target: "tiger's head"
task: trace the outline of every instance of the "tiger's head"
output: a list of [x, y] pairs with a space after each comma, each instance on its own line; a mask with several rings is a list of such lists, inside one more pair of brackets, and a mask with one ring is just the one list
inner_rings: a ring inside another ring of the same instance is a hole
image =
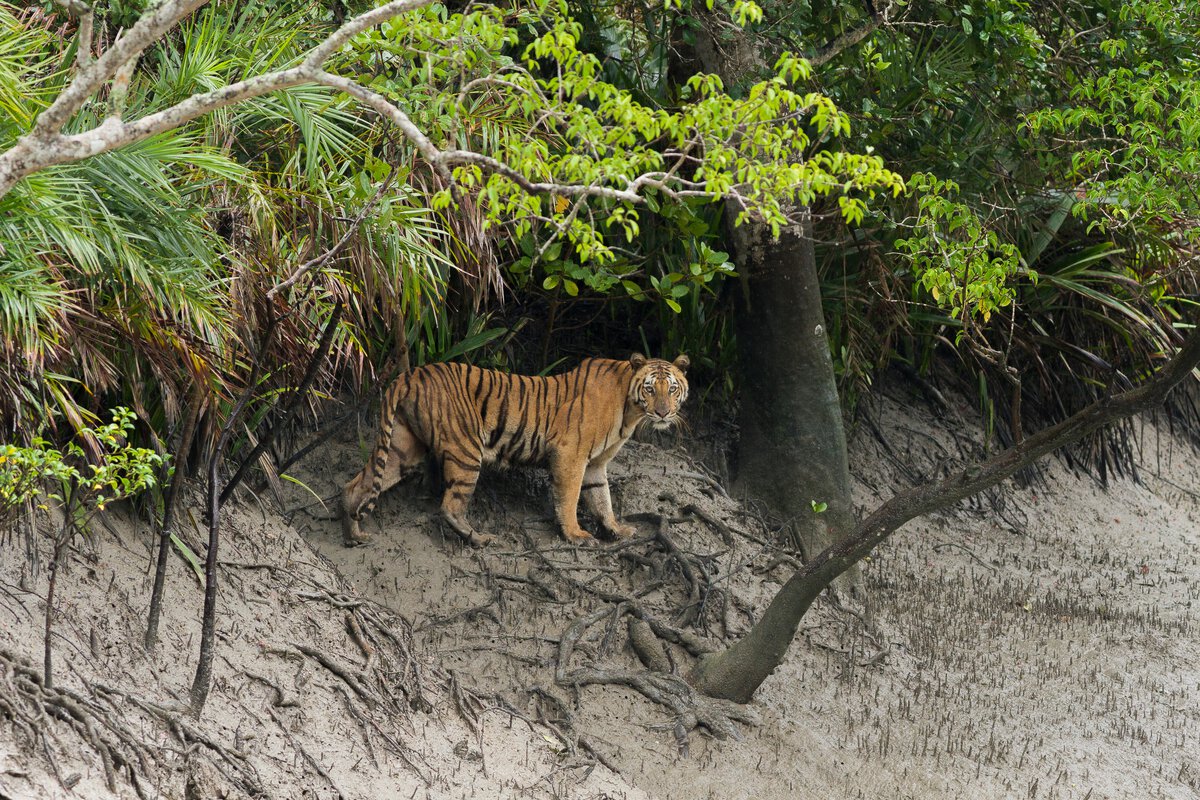
[[657, 429], [666, 429], [679, 420], [679, 411], [688, 394], [688, 384], [685, 374], [690, 362], [686, 355], [680, 355], [673, 362], [657, 359], [650, 359], [639, 353], [634, 353], [629, 360], [634, 372], [629, 391], [627, 407], [635, 407], [641, 411], [644, 420]]

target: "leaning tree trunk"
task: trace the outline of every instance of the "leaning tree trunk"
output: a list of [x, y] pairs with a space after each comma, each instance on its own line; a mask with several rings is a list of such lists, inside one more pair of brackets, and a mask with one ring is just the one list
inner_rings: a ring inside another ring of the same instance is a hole
[[821, 552], [795, 573], [775, 596], [763, 616], [742, 639], [724, 651], [704, 657], [689, 678], [700, 691], [710, 696], [747, 703], [760, 685], [782, 661], [804, 614], [821, 591], [909, 520], [950, 505], [997, 484], [1040, 459], [1110, 423], [1159, 406], [1171, 390], [1190, 377], [1200, 363], [1200, 328], [1194, 330], [1174, 358], [1142, 386], [1096, 402], [1057, 425], [1043, 430], [987, 460], [968, 467], [938, 483], [919, 486], [897, 494], [856, 525], [845, 538]]
[[735, 320], [740, 378], [737, 488], [743, 494], [763, 499], [785, 519], [806, 560], [849, 532], [852, 520], [849, 470], [842, 416], [822, 309], [811, 228], [811, 217], [805, 212], [805, 224], [784, 230], [776, 240], [766, 226], [750, 223], [731, 231], [741, 281]]

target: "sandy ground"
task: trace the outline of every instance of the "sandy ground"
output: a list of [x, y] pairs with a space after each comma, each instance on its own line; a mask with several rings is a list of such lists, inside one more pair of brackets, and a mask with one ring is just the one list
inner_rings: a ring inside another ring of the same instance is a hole
[[[338, 575], [278, 514], [242, 503], [225, 521], [213, 690], [198, 722], [183, 710], [196, 664], [203, 593], [198, 580], [180, 559], [173, 566], [156, 653], [148, 656], [141, 647], [151, 582], [146, 531], [129, 519], [111, 515], [97, 532], [98, 542], [74, 554], [58, 585], [55, 680], [71, 701], [95, 710], [90, 733], [55, 718], [54, 707], [38, 705], [39, 692], [18, 676], [23, 663], [40, 675], [46, 569], [30, 572], [20, 539], [10, 538], [0, 553], [0, 799], [139, 797], [119, 763], [111, 791], [93, 736], [119, 758], [141, 759], [142, 796], [208, 800], [212, 798], [507, 798], [540, 796], [580, 759], [564, 755], [546, 732], [463, 692], [433, 658], [421, 656], [410, 666], [411, 639], [406, 622], [353, 596]], [[572, 772], [572, 787], [587, 797], [645, 798], [603, 767], [588, 761]], [[374, 652], [373, 665], [349, 629], [349, 614], [358, 614], [360, 636]], [[188, 540], [198, 541], [198, 509], [190, 515]], [[316, 653], [350, 677], [344, 679], [311, 654]], [[119, 733], [127, 734], [142, 747], [124, 747]]]
[[[568, 547], [551, 524], [546, 480], [538, 470], [485, 476], [471, 511], [478, 527], [499, 536], [485, 551], [465, 550], [437, 520], [435, 500], [419, 481], [388, 493], [365, 529], [376, 537], [367, 548], [342, 548], [337, 524], [243, 504], [231, 515], [217, 680], [199, 729], [253, 765], [262, 791], [276, 797], [344, 797], [797, 798], [1194, 798], [1200, 796], [1200, 658], [1196, 616], [1200, 590], [1200, 458], [1146, 429], [1141, 485], [1119, 482], [1106, 493], [1053, 463], [1035, 487], [1018, 487], [910, 524], [879, 549], [864, 571], [866, 605], [817, 602], [787, 658], [751, 704], [761, 723], [736, 726], [740, 741], [685, 731], [671, 712], [626, 687], [557, 685], [554, 672], [563, 633], [582, 615], [614, 608], [585, 631], [568, 665], [641, 670], [629, 646], [619, 597], [633, 598], [644, 612], [719, 645], [744, 633], [788, 574], [788, 562], [772, 543], [770, 525], [719, 490], [676, 438], [630, 443], [612, 469], [618, 511], [636, 519], [641, 534], [629, 544]], [[153, 658], [140, 652], [141, 627], [149, 592], [147, 534], [126, 521], [113, 520], [92, 562], [77, 554], [63, 582], [59, 680], [86, 697], [89, 682], [117, 683], [152, 703], [186, 696], [198, 638], [199, 584], [178, 560], [173, 569], [165, 640]], [[872, 413], [879, 435], [862, 425], [852, 445], [857, 503], [868, 508], [897, 489], [935, 477], [964, 451], [927, 408], [883, 398]], [[72, 794], [61, 788], [40, 746], [0, 708], [0, 797], [105, 796], [103, 767], [75, 733], [58, 724], [50, 748], [62, 776], [81, 775]], [[0, 548], [0, 646], [39, 664], [45, 574], [29, 575], [18, 541]], [[171, 798], [226, 761], [202, 745], [186, 748], [158, 718], [102, 695], [99, 700], [162, 750], [158, 785]], [[294, 648], [307, 642], [371, 679], [381, 699], [395, 686], [421, 695], [427, 706], [352, 707], [390, 737], [394, 749], [352, 715], [344, 680]], [[408, 620], [420, 672], [393, 674], [403, 655], [376, 634], [386, 671], [369, 662], [343, 618], [359, 597], [406, 642]], [[309, 459], [296, 476], [324, 495], [359, 468], [363, 444], [346, 440]], [[692, 656], [668, 644], [675, 670], [685, 673]], [[0, 700], [12, 696], [13, 676], [0, 665]], [[680, 563], [701, 579], [698, 597]], [[666, 516], [665, 538], [656, 535], [655, 515]], [[297, 489], [286, 504], [307, 502]], [[137, 796], [118, 780], [120, 796]]]

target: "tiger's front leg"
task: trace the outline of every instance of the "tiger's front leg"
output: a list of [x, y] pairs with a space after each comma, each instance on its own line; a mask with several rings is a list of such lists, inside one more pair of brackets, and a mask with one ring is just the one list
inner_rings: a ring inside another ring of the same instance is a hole
[[594, 536], [580, 527], [577, 517], [578, 503], [585, 472], [586, 462], [581, 458], [574, 459], [564, 456], [555, 456], [551, 463], [551, 473], [555, 504], [556, 516], [566, 539], [573, 543], [582, 543], [592, 541]]
[[628, 538], [636, 533], [634, 526], [618, 521], [613, 510], [610, 491], [606, 470], [607, 462], [599, 464], [593, 463], [587, 467], [583, 478], [582, 493], [589, 510], [600, 519], [605, 528], [618, 538]]

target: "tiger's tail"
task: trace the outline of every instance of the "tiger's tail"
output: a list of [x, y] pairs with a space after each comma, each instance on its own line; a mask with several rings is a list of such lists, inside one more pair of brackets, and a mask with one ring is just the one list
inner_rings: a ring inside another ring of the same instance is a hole
[[[371, 513], [378, 498], [382, 492], [389, 458], [392, 450], [392, 440], [399, 411], [396, 402], [397, 398], [408, 376], [403, 375], [391, 385], [385, 396], [380, 430], [370, 459], [360, 472], [346, 485], [343, 495], [343, 531], [347, 542], [363, 542], [368, 538], [361, 532], [359, 524], [364, 515]], [[371, 484], [364, 490], [363, 485], [369, 477]]]

